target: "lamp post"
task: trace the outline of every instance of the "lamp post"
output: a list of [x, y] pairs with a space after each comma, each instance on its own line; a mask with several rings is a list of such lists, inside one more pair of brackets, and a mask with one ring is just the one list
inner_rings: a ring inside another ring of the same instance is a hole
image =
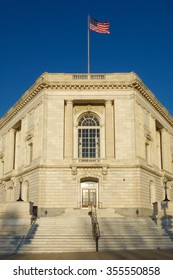
[[163, 179], [165, 194], [165, 199], [163, 201], [167, 202], [170, 201], [167, 196], [167, 190], [168, 188], [166, 184], [167, 184], [167, 180], [168, 181], [166, 177]]
[[22, 184], [23, 180], [22, 175], [19, 179], [20, 185], [19, 193], [19, 197], [17, 201], [23, 201], [22, 196]]

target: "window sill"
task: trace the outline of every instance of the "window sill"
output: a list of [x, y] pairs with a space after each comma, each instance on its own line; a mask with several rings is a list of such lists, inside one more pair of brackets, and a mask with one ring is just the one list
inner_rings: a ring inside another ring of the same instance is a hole
[[100, 159], [89, 159], [85, 158], [87, 159], [78, 159], [78, 162], [85, 162], [83, 163], [90, 162], [88, 163], [93, 162], [100, 162]]

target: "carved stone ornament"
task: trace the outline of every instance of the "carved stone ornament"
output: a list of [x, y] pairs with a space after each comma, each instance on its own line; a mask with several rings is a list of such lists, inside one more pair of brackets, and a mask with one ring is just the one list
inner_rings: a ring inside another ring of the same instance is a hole
[[71, 169], [72, 175], [77, 175], [78, 171], [77, 172], [77, 167], [75, 166], [71, 166]]
[[14, 181], [13, 180], [9, 180], [7, 183], [7, 188], [12, 189], [14, 188]]
[[25, 141], [28, 141], [32, 139], [33, 135], [31, 133], [29, 134], [25, 137]]
[[0, 159], [3, 159], [4, 155], [3, 152], [0, 152]]
[[5, 188], [6, 186], [6, 182], [2, 180], [0, 180], [0, 186]]
[[146, 138], [148, 141], [152, 141], [152, 138], [150, 134], [148, 132], [146, 135]]
[[86, 108], [86, 110], [88, 113], [92, 111], [92, 106], [91, 105], [87, 105]]
[[103, 166], [102, 169], [102, 173], [103, 175], [107, 175], [108, 171], [108, 166]]

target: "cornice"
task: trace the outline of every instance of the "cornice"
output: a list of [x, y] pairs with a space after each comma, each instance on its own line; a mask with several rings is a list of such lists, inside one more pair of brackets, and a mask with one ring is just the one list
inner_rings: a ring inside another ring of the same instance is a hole
[[14, 105], [0, 120], [0, 129], [6, 124], [19, 112], [33, 99], [36, 95], [44, 89], [46, 85], [45, 83], [41, 83], [36, 87], [33, 86], [33, 90], [32, 88], [25, 92], [25, 93]]
[[139, 92], [156, 110], [158, 112], [166, 119], [171, 126], [173, 126], [173, 118], [172, 116], [167, 110], [159, 101], [149, 89], [140, 81], [136, 81], [132, 83], [132, 88], [136, 89], [138, 93]]
[[54, 74], [44, 73], [36, 82], [31, 88], [27, 90], [24, 94], [19, 100], [0, 120], [0, 129], [4, 126], [16, 115], [33, 99], [41, 92], [45, 89], [54, 90], [72, 91], [77, 90], [83, 91], [88, 90], [111, 90], [109, 91], [118, 90], [129, 90], [133, 89], [137, 91], [141, 95], [166, 119], [171, 126], [173, 126], [173, 118], [161, 103], [157, 99], [151, 91], [149, 90], [135, 73], [131, 72], [132, 73], [116, 74], [96, 74], [92, 75], [82, 74]]
[[47, 85], [46, 87], [47, 89], [60, 90], [96, 90], [106, 90], [123, 89], [130, 89], [131, 87], [130, 85], [126, 84], [60, 84], [56, 85]]

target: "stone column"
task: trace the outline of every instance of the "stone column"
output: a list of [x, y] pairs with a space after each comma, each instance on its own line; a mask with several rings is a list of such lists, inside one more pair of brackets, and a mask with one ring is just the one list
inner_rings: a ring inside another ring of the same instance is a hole
[[68, 158], [72, 158], [73, 154], [73, 102], [71, 100], [67, 100], [66, 102], [65, 117], [65, 157]]
[[112, 102], [111, 100], [107, 100], [105, 104], [105, 116], [106, 120], [105, 122], [106, 140], [106, 158], [113, 158], [114, 156], [114, 133], [113, 116], [113, 111]]
[[10, 172], [14, 169], [15, 153], [15, 147], [14, 149], [15, 143], [15, 131], [14, 129], [10, 129], [8, 133], [6, 138], [5, 149], [5, 161], [4, 172], [6, 173]]
[[168, 140], [168, 134], [167, 130], [163, 128], [162, 130], [161, 128], [161, 150], [162, 156], [161, 154], [162, 162], [162, 168], [165, 170], [170, 171], [170, 164], [171, 160], [170, 151], [170, 142]]

